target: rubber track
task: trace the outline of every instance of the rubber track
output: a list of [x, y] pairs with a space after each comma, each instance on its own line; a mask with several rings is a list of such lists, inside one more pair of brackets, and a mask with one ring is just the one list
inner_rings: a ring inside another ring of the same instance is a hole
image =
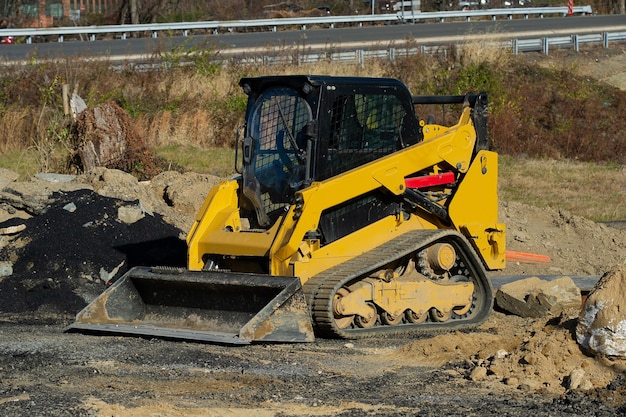
[[[481, 323], [486, 319], [492, 307], [492, 289], [483, 266], [475, 252], [470, 246], [464, 236], [453, 230], [419, 230], [406, 233], [354, 258], [325, 271], [311, 278], [302, 287], [309, 303], [314, 323], [320, 335], [351, 339], [373, 337], [384, 335], [405, 335], [472, 327]], [[477, 292], [479, 296], [478, 303], [478, 313], [469, 319], [459, 319], [441, 323], [429, 322], [421, 324], [377, 325], [368, 329], [340, 329], [336, 327], [330, 305], [334, 294], [346, 283], [356, 278], [366, 276], [387, 264], [410, 254], [440, 239], [453, 240], [456, 248], [463, 251], [461, 258], [473, 264], [470, 268], [475, 274], [475, 279], [479, 281]], [[479, 299], [484, 294], [488, 294], [490, 299]]]

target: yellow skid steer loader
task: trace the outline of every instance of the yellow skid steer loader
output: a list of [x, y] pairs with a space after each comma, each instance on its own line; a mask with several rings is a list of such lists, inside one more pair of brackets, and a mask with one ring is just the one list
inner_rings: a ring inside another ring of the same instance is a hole
[[[211, 189], [187, 236], [188, 269], [138, 267], [131, 270], [78, 314], [72, 329], [240, 344], [255, 342], [304, 342], [313, 340], [315, 335], [348, 339], [392, 334], [397, 335], [476, 326], [487, 318], [493, 305], [492, 288], [485, 271], [505, 268], [505, 225], [498, 222], [498, 155], [490, 150], [487, 129], [487, 97], [485, 93], [456, 96], [413, 96], [399, 80], [381, 78], [316, 76], [266, 76], [241, 79], [240, 84], [248, 98], [243, 136], [237, 138], [236, 175]], [[415, 109], [444, 107], [458, 110], [458, 119], [448, 126], [419, 118]]]

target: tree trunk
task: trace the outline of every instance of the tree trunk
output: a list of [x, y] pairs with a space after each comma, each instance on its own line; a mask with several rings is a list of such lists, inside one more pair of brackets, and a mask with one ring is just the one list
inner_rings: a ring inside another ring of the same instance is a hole
[[131, 25], [132, 24], [139, 24], [138, 5], [138, 0], [130, 0]]
[[169, 12], [168, 7], [167, 0], [159, 0], [157, 5], [156, 8], [152, 14], [151, 21], [153, 23], [157, 23], [158, 19], [160, 16], [164, 16]]
[[38, 27], [45, 27], [47, 26], [46, 21], [46, 0], [39, 0], [38, 3], [38, 18], [39, 22], [38, 23]]
[[129, 10], [128, 9], [128, 3], [127, 1], [123, 1], [119, 10], [119, 24], [122, 25], [126, 23], [126, 18]]
[[65, 17], [69, 17], [71, 7], [70, 4], [70, 0], [63, 0], [62, 3], [62, 16]]

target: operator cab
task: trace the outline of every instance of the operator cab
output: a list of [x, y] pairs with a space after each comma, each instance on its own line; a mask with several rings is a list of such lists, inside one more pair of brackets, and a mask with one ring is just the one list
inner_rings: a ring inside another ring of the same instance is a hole
[[295, 193], [315, 181], [322, 181], [385, 156], [423, 140], [422, 132], [413, 108], [411, 95], [404, 85], [395, 79], [377, 79], [360, 77], [299, 76], [271, 76], [241, 79], [240, 84], [248, 97], [244, 137], [242, 145], [242, 165], [238, 171], [242, 174], [242, 191], [247, 201], [241, 206], [254, 211], [257, 224], [252, 227], [268, 228], [292, 201]]

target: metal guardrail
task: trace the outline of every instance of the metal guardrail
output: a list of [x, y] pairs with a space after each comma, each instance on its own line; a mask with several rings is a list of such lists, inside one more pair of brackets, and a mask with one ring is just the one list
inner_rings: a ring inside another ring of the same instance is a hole
[[578, 52], [581, 44], [602, 44], [603, 48], [608, 48], [611, 42], [626, 42], [626, 32], [604, 32], [600, 33], [580, 35], [576, 34], [568, 36], [552, 37], [546, 37], [538, 39], [527, 39], [521, 40], [515, 39], [510, 41], [511, 46], [513, 53], [517, 54], [521, 52], [541, 52], [548, 55], [552, 46], [559, 48], [571, 48]]
[[[355, 62], [363, 66], [366, 59], [387, 59], [392, 62], [399, 56], [413, 55], [419, 53], [440, 53], [443, 45], [422, 45], [408, 48], [396, 47], [365, 49], [358, 49], [347, 51], [330, 51], [326, 50], [301, 52], [277, 53], [259, 52], [258, 54], [252, 53], [230, 57], [230, 59], [242, 63], [268, 65], [277, 64], [301, 64], [314, 63], [320, 61]], [[581, 44], [601, 44], [607, 49], [610, 42], [626, 42], [626, 32], [602, 32], [593, 34], [549, 37], [530, 39], [516, 39], [490, 42], [495, 47], [512, 49], [513, 53], [518, 54], [522, 52], [541, 52], [548, 55], [551, 48], [572, 48], [578, 51]], [[143, 67], [139, 64], [134, 67], [140, 71]]]
[[[222, 21], [189, 22], [133, 25], [77, 26], [73, 27], [0, 29], [0, 37], [25, 37], [27, 45], [31, 43], [34, 37], [57, 37], [57, 42], [63, 42], [65, 36], [85, 36], [91, 41], [96, 41], [97, 35], [112, 34], [121, 39], [126, 39], [129, 33], [150, 33], [152, 38], [157, 38], [159, 33], [179, 33], [183, 36], [188, 36], [194, 31], [217, 34], [221, 32], [229, 32], [238, 30], [258, 28], [265, 31], [277, 31], [278, 26], [297, 26], [304, 30], [309, 26], [325, 26], [332, 29], [339, 24], [355, 25], [360, 26], [364, 23], [397, 23], [430, 20], [442, 22], [448, 19], [464, 19], [469, 22], [472, 18], [483, 18], [487, 17], [493, 20], [503, 16], [510, 20], [515, 16], [521, 16], [528, 19], [531, 15], [541, 18], [547, 15], [560, 15], [564, 16], [568, 14], [568, 7], [542, 7], [532, 8], [515, 8], [433, 12], [415, 12], [407, 11], [390, 14], [347, 16], [329, 16], [298, 18], [264, 19], [250, 20]], [[588, 15], [592, 13], [592, 6], [575, 6], [572, 10], [574, 14]]]
[[[341, 51], [320, 50], [312, 51], [288, 50], [280, 52], [263, 50], [232, 54], [220, 54], [222, 59], [233, 61], [244, 64], [269, 65], [281, 64], [286, 65], [298, 65], [314, 63], [321, 61], [338, 62], [353, 62], [364, 67], [366, 59], [382, 59], [394, 62], [397, 57], [425, 53], [436, 54], [446, 50], [448, 45], [430, 45], [404, 47], [395, 47], [347, 50]], [[610, 42], [626, 42], [626, 32], [602, 32], [582, 35], [548, 37], [529, 39], [515, 39], [489, 42], [492, 46], [511, 50], [515, 54], [526, 52], [541, 52], [548, 55], [551, 48], [572, 48], [578, 51], [581, 44], [601, 44], [608, 49]], [[148, 71], [168, 66], [169, 62], [152, 62], [148, 63], [136, 61], [132, 62], [125, 61], [124, 63], [112, 63], [111, 67], [116, 70], [129, 67], [137, 71]]]

